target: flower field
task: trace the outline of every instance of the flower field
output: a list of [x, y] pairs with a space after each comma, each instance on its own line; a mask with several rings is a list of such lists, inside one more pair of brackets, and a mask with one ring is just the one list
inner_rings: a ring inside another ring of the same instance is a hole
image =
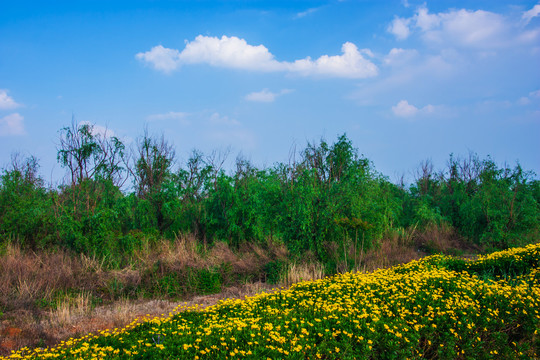
[[176, 311], [166, 316], [132, 324], [123, 329], [106, 330], [101, 333], [67, 341], [52, 349], [22, 349], [8, 358], [42, 359], [47, 358], [76, 359], [232, 359], [239, 358], [262, 359], [410, 359], [420, 358], [457, 359], [535, 359], [540, 355], [540, 243], [490, 254], [472, 261], [446, 256], [436, 255], [402, 265], [369, 273], [345, 273], [317, 281], [296, 283], [290, 289], [261, 294], [242, 300], [226, 300], [206, 309], [178, 307]]

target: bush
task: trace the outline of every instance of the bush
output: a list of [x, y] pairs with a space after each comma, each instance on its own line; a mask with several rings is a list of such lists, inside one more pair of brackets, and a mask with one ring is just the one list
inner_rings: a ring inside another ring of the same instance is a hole
[[276, 260], [270, 262], [265, 265], [263, 270], [265, 274], [266, 282], [270, 284], [278, 284], [283, 278], [284, 274], [287, 269], [287, 265], [286, 262], [280, 260]]

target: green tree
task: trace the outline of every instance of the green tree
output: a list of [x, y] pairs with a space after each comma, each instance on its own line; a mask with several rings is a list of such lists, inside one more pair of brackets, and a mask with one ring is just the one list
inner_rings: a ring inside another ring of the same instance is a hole
[[161, 138], [151, 137], [145, 129], [144, 135], [137, 141], [137, 156], [134, 161], [132, 169], [136, 191], [139, 200], [136, 206], [142, 208], [135, 212], [139, 219], [139, 224], [146, 224], [151, 227], [153, 223], [160, 233], [164, 232], [170, 223], [166, 221], [164, 214], [164, 206], [174, 194], [172, 194], [163, 187], [170, 179], [172, 174], [172, 169], [175, 159], [175, 152], [173, 146], [166, 141], [162, 135]]
[[33, 156], [23, 159], [19, 154], [13, 154], [11, 168], [3, 171], [0, 177], [0, 242], [11, 241], [17, 241], [21, 246], [34, 249], [42, 245], [43, 239], [50, 235], [50, 229], [49, 225], [51, 205], [43, 180], [38, 174], [39, 165], [37, 159]]

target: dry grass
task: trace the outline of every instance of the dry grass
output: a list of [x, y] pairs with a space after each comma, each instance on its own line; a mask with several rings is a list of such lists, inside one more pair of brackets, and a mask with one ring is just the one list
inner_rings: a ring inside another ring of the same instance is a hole
[[[264, 265], [270, 261], [287, 258], [287, 251], [283, 245], [270, 243], [264, 248], [255, 244], [246, 245], [234, 252], [225, 242], [218, 242], [210, 248], [200, 244], [193, 236], [184, 236], [173, 241], [165, 240], [160, 241], [152, 247], [135, 253], [132, 264], [121, 269], [108, 269], [105, 265], [105, 261], [84, 255], [74, 256], [63, 251], [34, 253], [23, 251], [17, 246], [8, 243], [0, 257], [0, 307], [6, 311], [29, 308], [37, 301], [65, 306], [62, 294], [77, 292], [89, 293], [95, 295], [115, 282], [117, 286], [136, 288], [142, 283], [144, 275], [151, 273], [157, 268], [159, 272], [165, 273], [179, 271], [187, 268], [198, 269], [207, 269], [216, 268], [226, 263], [233, 274], [255, 274], [261, 271]], [[106, 294], [98, 294], [103, 298]]]
[[91, 296], [87, 293], [79, 293], [74, 299], [67, 297], [57, 300], [56, 308], [50, 311], [49, 321], [53, 326], [57, 325], [61, 326], [72, 325], [72, 323], [79, 320], [83, 316], [89, 313], [91, 307], [90, 300]]
[[418, 251], [415, 247], [411, 245], [414, 240], [416, 229], [407, 230], [398, 230], [390, 233], [383, 239], [378, 247], [374, 249], [371, 249], [361, 256], [361, 260], [355, 271], [372, 271], [381, 268], [385, 268], [415, 260], [425, 256], [425, 253]]
[[482, 252], [481, 248], [462, 239], [452, 227], [445, 223], [440, 224], [429, 224], [422, 229], [415, 237], [415, 246], [425, 250], [430, 253], [435, 253], [454, 254], [457, 250], [458, 252], [477, 253]]
[[284, 276], [282, 283], [285, 286], [289, 286], [295, 283], [303, 281], [307, 281], [316, 280], [324, 278], [325, 274], [325, 270], [323, 265], [318, 262], [311, 262], [309, 263], [290, 263]]
[[[135, 319], [143, 319], [164, 316], [172, 311], [180, 303], [166, 300], [140, 300], [120, 299], [110, 304], [93, 308], [89, 306], [87, 297], [83, 295], [67, 301], [62, 301], [56, 309], [43, 313], [40, 318], [33, 317], [28, 311], [22, 310], [18, 311], [16, 319], [0, 324], [0, 355], [7, 355], [11, 350], [25, 346], [53, 346], [61, 341], [106, 329], [125, 327]], [[237, 298], [241, 299], [265, 291], [271, 291], [276, 289], [268, 284], [258, 282], [226, 288], [219, 294], [195, 296], [181, 302], [187, 306], [197, 305], [202, 308], [213, 305], [226, 298]]]
[[[246, 245], [234, 252], [226, 243], [218, 242], [213, 247], [207, 247], [200, 243], [192, 236], [184, 236], [173, 241], [163, 240], [153, 246], [136, 252], [130, 265], [120, 269], [108, 269], [105, 260], [83, 255], [75, 256], [62, 251], [51, 253], [44, 252], [36, 253], [24, 251], [12, 244], [7, 244], [0, 255], [0, 311], [4, 312], [0, 324], [0, 355], [23, 346], [52, 345], [63, 339], [107, 328], [124, 326], [135, 318], [143, 316], [157, 316], [174, 308], [178, 303], [166, 300], [142, 300], [140, 289], [148, 289], [152, 295], [153, 283], [165, 274], [181, 273], [187, 269], [211, 269], [227, 264], [231, 276], [222, 294], [199, 297], [192, 301], [210, 305], [225, 297], [243, 297], [268, 288], [264, 283], [239, 285], [238, 279], [244, 278], [254, 280], [262, 278], [263, 267], [268, 261], [287, 258], [287, 251], [283, 245], [269, 243], [263, 247], [258, 245]], [[95, 306], [98, 300], [106, 305]]]
[[218, 241], [210, 247], [201, 243], [192, 235], [178, 237], [174, 242], [167, 240], [162, 240], [153, 246], [140, 251], [136, 251], [134, 257], [134, 262], [141, 268], [149, 268], [154, 264], [159, 263], [172, 269], [182, 269], [187, 267], [199, 269], [204, 268], [213, 268], [225, 263], [230, 264], [235, 272], [241, 273], [245, 271], [250, 272], [255, 268], [260, 268], [269, 261], [276, 258], [281, 259], [287, 258], [288, 253], [284, 245], [275, 243], [269, 241], [264, 248], [256, 244], [245, 244], [239, 249], [234, 251], [224, 242]]
[[389, 232], [382, 240], [379, 247], [366, 252], [362, 257], [361, 263], [355, 269], [359, 271], [372, 271], [379, 268], [385, 268], [419, 259], [429, 254], [436, 253], [453, 254], [476, 254], [482, 251], [479, 247], [472, 245], [460, 237], [450, 225], [444, 223], [442, 224], [429, 224], [420, 230], [416, 225], [406, 229], [400, 228]]
[[179, 237], [173, 242], [163, 239], [153, 246], [135, 252], [134, 258], [139, 267], [147, 267], [159, 261], [171, 264], [175, 264], [175, 266], [182, 267], [188, 266], [193, 267], [201, 263], [202, 263], [202, 251], [198, 249], [199, 244], [195, 238], [190, 236], [186, 237]]
[[116, 328], [125, 326], [136, 318], [152, 317], [159, 316], [170, 311], [176, 306], [175, 302], [163, 300], [138, 300], [120, 299], [110, 304], [93, 308], [85, 306], [85, 304], [76, 304], [68, 302], [64, 302], [56, 309], [49, 312], [36, 325], [40, 326], [45, 329], [48, 335], [47, 345], [52, 345], [71, 337], [75, 337], [89, 333], [93, 333], [108, 328]]
[[15, 310], [21, 308], [27, 308], [38, 300], [53, 301], [54, 292], [59, 289], [73, 288], [88, 283], [89, 279], [80, 261], [63, 252], [37, 254], [24, 252], [17, 246], [8, 243], [4, 253], [0, 258], [0, 306], [6, 310]]

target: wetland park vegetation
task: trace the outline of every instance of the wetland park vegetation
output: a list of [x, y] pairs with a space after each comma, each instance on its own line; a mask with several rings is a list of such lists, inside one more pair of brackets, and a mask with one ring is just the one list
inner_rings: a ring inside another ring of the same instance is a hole
[[[148, 347], [148, 358], [155, 358], [160, 350], [173, 357], [193, 339], [185, 355], [211, 358], [218, 346], [220, 358], [244, 355], [255, 356], [302, 358], [361, 358], [360, 349], [373, 358], [425, 357], [430, 358], [495, 358], [503, 351], [511, 357], [533, 358], [538, 348], [538, 303], [528, 297], [538, 294], [538, 248], [515, 248], [538, 242], [540, 223], [540, 181], [518, 164], [500, 166], [492, 159], [470, 154], [465, 157], [450, 155], [445, 169], [435, 170], [428, 160], [421, 163], [410, 186], [390, 181], [342, 135], [334, 143], [312, 142], [285, 161], [261, 170], [242, 157], [237, 157], [234, 171], [224, 171], [224, 154], [193, 151], [182, 164], [166, 139], [144, 133], [130, 150], [117, 138], [96, 130], [91, 124], [74, 124], [60, 131], [57, 159], [66, 170], [65, 182], [56, 187], [40, 178], [38, 158], [15, 156], [0, 176], [0, 317], [4, 327], [17, 326], [19, 339], [34, 338], [33, 346], [50, 345], [58, 340], [43, 325], [43, 314], [96, 307], [127, 299], [184, 299], [192, 295], [217, 293], [228, 287], [257, 282], [281, 285], [340, 274], [322, 281], [297, 285], [284, 292], [256, 297], [243, 303], [225, 302], [200, 313], [190, 311], [135, 327], [120, 337], [140, 339], [121, 345], [109, 335], [77, 343], [76, 349], [111, 347], [119, 358]], [[283, 314], [266, 321], [272, 329], [251, 329], [253, 317], [263, 319], [276, 301], [284, 301]], [[469, 256], [512, 248], [498, 262], [486, 267], [487, 257], [468, 263], [459, 256]], [[305, 314], [305, 319], [292, 320], [291, 313], [321, 296], [320, 314]], [[235, 329], [221, 325], [206, 336], [199, 326], [217, 316], [225, 321], [237, 321]], [[157, 338], [172, 342], [172, 331], [181, 331], [173, 351]], [[451, 304], [453, 308], [438, 320], [426, 318]], [[25, 329], [19, 322], [23, 315], [40, 325]], [[255, 335], [251, 345], [235, 346], [235, 341]], [[294, 346], [282, 347], [279, 338], [296, 338]], [[412, 291], [416, 294], [408, 304], [399, 302]], [[349, 272], [390, 268], [363, 275]], [[430, 254], [445, 254], [410, 263]], [[501, 344], [509, 341], [515, 345], [504, 350]], [[382, 301], [396, 300], [379, 309]], [[350, 310], [356, 316], [341, 317]]]
[[261, 294], [241, 300], [225, 300], [204, 310], [179, 306], [167, 316], [152, 319], [141, 323], [134, 322], [122, 329], [104, 330], [97, 334], [69, 340], [52, 349], [22, 349], [10, 358], [41, 359], [49, 358], [70, 359], [233, 359], [237, 358], [262, 359], [537, 359], [540, 346], [540, 291], [539, 280], [540, 246], [536, 244], [491, 254], [469, 262], [452, 256], [433, 255], [420, 260], [370, 273], [348, 272], [316, 281], [298, 282], [289, 289]]

